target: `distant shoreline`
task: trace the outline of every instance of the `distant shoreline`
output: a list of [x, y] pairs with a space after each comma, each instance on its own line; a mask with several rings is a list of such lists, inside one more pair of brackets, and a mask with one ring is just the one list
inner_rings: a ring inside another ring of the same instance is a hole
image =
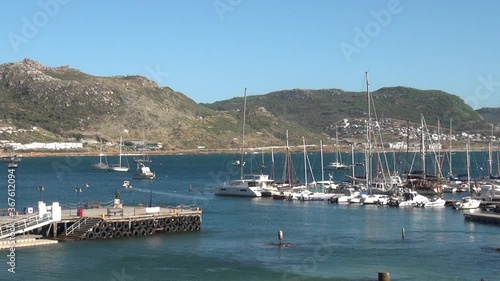
[[[238, 149], [178, 149], [180, 150], [157, 151], [148, 151], [146, 154], [151, 155], [195, 155], [218, 154], [238, 154], [240, 153]], [[101, 151], [79, 152], [38, 152], [28, 152], [4, 154], [0, 157], [8, 157], [16, 155], [25, 158], [48, 157], [75, 157], [79, 156], [84, 157], [98, 157]], [[488, 146], [477, 146], [470, 149], [471, 152], [488, 152]], [[406, 149], [390, 149], [386, 148], [385, 153], [406, 153]], [[129, 152], [122, 155], [126, 156], [139, 156], [144, 154], [139, 152]], [[258, 149], [249, 150], [245, 154], [260, 154], [262, 150]], [[118, 156], [119, 152], [112, 151], [103, 153], [108, 156]], [[291, 151], [295, 153], [302, 152], [302, 148], [292, 146]], [[311, 147], [306, 150], [309, 152], [320, 152], [319, 147]], [[337, 152], [336, 150], [329, 148], [324, 148], [323, 153], [333, 153]], [[465, 148], [459, 147], [452, 149], [452, 152], [465, 152]], [[410, 153], [420, 153], [420, 148], [413, 148], [408, 151]], [[283, 147], [278, 149], [273, 149], [275, 154], [284, 153]], [[350, 149], [343, 147], [340, 150], [341, 153], [351, 153]], [[264, 154], [269, 154], [272, 149], [264, 149]], [[356, 148], [354, 153], [362, 153], [362, 149]], [[449, 153], [448, 149], [441, 150], [441, 154]], [[498, 150], [496, 147], [492, 148], [494, 155]], [[372, 153], [377, 153], [376, 149], [372, 149]], [[427, 154], [433, 153], [435, 152], [427, 150]]]

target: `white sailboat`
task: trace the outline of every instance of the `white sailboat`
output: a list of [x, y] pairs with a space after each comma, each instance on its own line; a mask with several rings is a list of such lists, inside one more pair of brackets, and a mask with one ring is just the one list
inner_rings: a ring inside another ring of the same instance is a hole
[[334, 162], [330, 162], [326, 167], [327, 169], [344, 170], [348, 170], [349, 168], [349, 166], [342, 163], [342, 162], [339, 145], [338, 140], [338, 130], [336, 126], [336, 143], [335, 145], [337, 149], [336, 157], [336, 161]]
[[463, 196], [461, 201], [458, 201], [453, 204], [453, 207], [458, 210], [471, 209], [475, 209], [479, 208], [481, 201], [476, 199], [472, 199], [472, 195], [470, 192], [470, 162], [469, 147], [469, 143], [468, 141], [466, 145], [467, 163], [467, 184], [468, 188], [469, 196], [464, 197]]
[[119, 163], [117, 164], [111, 164], [108, 169], [110, 171], [126, 172], [129, 171], [130, 167], [129, 167], [127, 158], [125, 156], [125, 161], [127, 164], [127, 166], [122, 166], [122, 138], [120, 135], [119, 157]]
[[244, 155], [246, 112], [246, 108], [247, 90], [245, 87], [244, 96], [243, 123], [242, 136], [242, 142], [241, 155], [240, 159], [232, 164], [240, 167], [240, 179], [236, 180], [232, 180], [225, 182], [220, 186], [216, 187], [214, 191], [216, 195], [234, 196], [253, 197], [262, 197], [262, 191], [264, 190], [274, 182], [271, 178], [270, 180], [268, 175], [259, 174], [255, 175], [243, 175], [244, 165]]
[[[100, 170], [107, 170], [109, 167], [106, 156], [103, 152], [102, 145], [102, 140], [100, 144], [99, 162], [95, 163], [91, 165], [93, 169]], [[104, 158], [104, 162], [103, 160]]]
[[337, 185], [334, 183], [332, 174], [329, 174], [329, 179], [327, 180], [325, 180], [324, 170], [323, 149], [323, 143], [320, 139], [320, 151], [321, 171], [321, 181], [316, 181], [315, 184], [316, 185], [325, 189], [332, 190], [337, 188]]

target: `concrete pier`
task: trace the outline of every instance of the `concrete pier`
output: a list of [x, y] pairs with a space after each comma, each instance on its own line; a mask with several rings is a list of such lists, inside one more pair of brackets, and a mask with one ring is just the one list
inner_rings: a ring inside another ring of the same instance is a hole
[[[122, 206], [121, 204], [113, 207], [102, 207], [98, 205], [87, 209], [72, 209], [62, 210], [60, 214], [60, 221], [55, 221], [30, 231], [24, 234], [34, 234], [48, 238], [59, 240], [86, 240], [118, 238], [132, 236], [147, 236], [160, 233], [168, 234], [174, 233], [199, 231], [201, 229], [202, 215], [202, 210], [198, 208], [164, 207]], [[0, 217], [0, 225], [5, 224], [11, 224], [17, 221], [32, 217], [37, 214], [18, 215], [14, 217]]]
[[500, 213], [488, 212], [476, 210], [472, 210], [474, 211], [464, 211], [464, 216], [465, 220], [482, 222], [500, 224]]

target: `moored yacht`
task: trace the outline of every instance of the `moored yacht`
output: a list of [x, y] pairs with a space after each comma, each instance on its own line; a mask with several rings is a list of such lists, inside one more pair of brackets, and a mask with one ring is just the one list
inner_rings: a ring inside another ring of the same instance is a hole
[[408, 191], [410, 192], [405, 192], [403, 195], [403, 201], [399, 202], [398, 206], [400, 207], [417, 206], [425, 206], [425, 204], [429, 202], [428, 198], [422, 195], [421, 195], [416, 191]]
[[136, 172], [133, 177], [135, 179], [144, 179], [151, 180], [155, 178], [155, 173], [150, 170], [150, 168], [143, 163], [138, 163], [138, 166]]
[[226, 182], [221, 186], [215, 188], [215, 194], [218, 195], [236, 196], [251, 197], [258, 197], [262, 196], [262, 191], [266, 190], [273, 182], [268, 175], [246, 175], [241, 179], [237, 180], [233, 180]]

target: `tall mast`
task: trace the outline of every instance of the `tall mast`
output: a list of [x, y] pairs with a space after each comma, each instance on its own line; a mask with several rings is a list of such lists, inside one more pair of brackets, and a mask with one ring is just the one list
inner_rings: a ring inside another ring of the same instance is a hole
[[470, 158], [469, 151], [470, 139], [468, 139], [466, 144], [467, 162], [467, 183], [469, 194], [470, 196]]
[[438, 178], [441, 178], [441, 141], [440, 124], [440, 119], [438, 119], [438, 125], [437, 129], [438, 139], [438, 145], [437, 149], [438, 151], [438, 161], [434, 161], [436, 162], [436, 168], [435, 172], [437, 173]]
[[286, 161], [287, 167], [286, 165], [287, 175], [290, 187], [293, 187], [292, 178], [292, 170], [291, 165], [292, 165], [291, 161], [291, 157], [289, 147], [288, 130], [286, 130]]
[[324, 169], [323, 164], [324, 166], [323, 153], [323, 144], [321, 139], [320, 141], [320, 152], [321, 168], [321, 172], [322, 182], [324, 182]]
[[122, 165], [122, 136], [120, 136], [120, 140], [119, 153], [119, 167], [122, 167], [121, 163]]
[[247, 93], [247, 89], [245, 86], [244, 91], [244, 102], [243, 117], [242, 136], [242, 145], [241, 152], [240, 171], [240, 180], [244, 179], [243, 178], [244, 160], [244, 152], [245, 138], [245, 134], [246, 114], [246, 103]]
[[352, 176], [353, 180], [352, 182], [354, 185], [355, 181], [354, 182], [355, 175], [355, 165], [354, 148], [354, 143], [351, 143], [351, 162]]
[[307, 158], [306, 147], [304, 135], [302, 138], [303, 142], [303, 146], [304, 162], [304, 181], [306, 187], [307, 185]]
[[493, 174], [493, 165], [492, 152], [492, 148], [493, 130], [493, 124], [492, 126], [492, 131], [489, 143], [489, 160], [488, 158], [489, 166], [489, 171], [490, 179]]
[[453, 137], [452, 130], [452, 123], [453, 119], [451, 117], [450, 120], [450, 137], [449, 154], [449, 175], [451, 176], [453, 175], [452, 168], [452, 141]]
[[425, 144], [424, 125], [424, 118], [422, 113], [421, 116], [421, 151], [422, 151], [421, 155], [422, 159], [422, 163], [421, 167], [423, 172], [423, 178], [425, 181], [426, 177], [426, 161], [425, 148]]
[[408, 167], [409, 161], [409, 120], [407, 120], [406, 123], [406, 159], [405, 168], [407, 175], [407, 179], [409, 178], [410, 170]]
[[272, 179], [275, 180], [275, 166], [274, 155], [274, 151], [272, 147], [271, 149], [271, 153], [272, 169], [271, 167], [272, 171]]
[[371, 177], [370, 172], [371, 174], [371, 136], [370, 132], [371, 122], [371, 102], [369, 90], [369, 84], [368, 72], [365, 72], [366, 85], [366, 89], [368, 108], [368, 118], [366, 132], [366, 136], [368, 145], [366, 158], [365, 161], [365, 173], [366, 185], [369, 186]]
[[336, 125], [336, 147], [337, 151], [336, 158], [336, 162], [339, 163], [341, 162], [340, 157], [339, 158], [340, 154], [338, 139], [338, 125]]

